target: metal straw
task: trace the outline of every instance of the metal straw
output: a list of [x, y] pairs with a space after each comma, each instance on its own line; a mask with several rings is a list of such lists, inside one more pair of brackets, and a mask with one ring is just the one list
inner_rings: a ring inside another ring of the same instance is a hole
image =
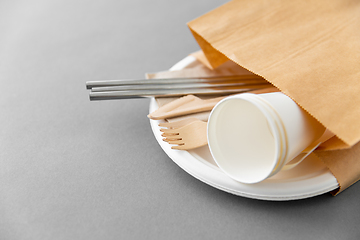
[[91, 100], [101, 100], [120, 99], [146, 97], [154, 97], [175, 96], [191, 94], [206, 94], [211, 95], [241, 92], [264, 88], [270, 87], [272, 85], [260, 77], [255, 75], [244, 75], [240, 76], [213, 77], [209, 78], [182, 78], [160, 79], [121, 80], [93, 81], [86, 82], [86, 87], [91, 90], [89, 94]]

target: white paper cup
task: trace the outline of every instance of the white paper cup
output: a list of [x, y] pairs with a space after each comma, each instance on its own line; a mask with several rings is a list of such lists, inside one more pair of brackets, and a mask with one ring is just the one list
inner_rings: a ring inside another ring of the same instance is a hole
[[208, 141], [210, 150], [213, 157], [220, 169], [232, 178], [240, 182], [247, 183], [257, 183], [277, 173], [289, 162], [297, 156], [312, 143], [321, 137], [325, 130], [323, 126], [295, 103], [291, 98], [280, 92], [275, 93], [257, 94], [244, 93], [228, 97], [219, 102], [213, 109], [209, 117], [208, 126]]

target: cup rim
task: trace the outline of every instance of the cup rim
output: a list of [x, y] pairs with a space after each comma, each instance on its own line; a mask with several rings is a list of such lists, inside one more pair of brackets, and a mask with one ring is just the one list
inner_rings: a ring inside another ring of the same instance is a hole
[[287, 150], [288, 143], [288, 139], [284, 124], [275, 108], [265, 99], [260, 96], [256, 94], [248, 94], [255, 99], [254, 100], [261, 102], [265, 108], [267, 108], [269, 112], [273, 117], [275, 121], [276, 126], [279, 132], [281, 144], [281, 149], [280, 160], [279, 160], [277, 165], [274, 169], [272, 173], [268, 176], [268, 178], [274, 175], [280, 171], [286, 164], [286, 160], [288, 156], [288, 148]]

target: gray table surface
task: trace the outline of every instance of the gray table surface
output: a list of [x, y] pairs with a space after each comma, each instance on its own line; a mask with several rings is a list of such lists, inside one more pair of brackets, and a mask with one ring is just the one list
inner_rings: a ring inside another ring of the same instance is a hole
[[54, 0], [12, 1], [2, 0], [0, 4], [0, 80], [1, 84], [0, 105], [0, 239], [350, 239], [360, 239], [360, 184], [354, 185], [336, 197], [326, 194], [308, 199], [285, 202], [260, 201], [236, 196], [218, 190], [199, 181], [182, 170], [163, 152], [152, 133], [147, 115], [149, 108], [149, 99], [90, 102], [84, 85], [87, 80], [130, 78], [142, 78], [145, 73], [165, 70], [199, 48], [186, 26], [187, 22], [223, 4], [221, 0], [176, 1], [172, 0], [147, 1], [143, 0], [126, 1], [106, 0]]

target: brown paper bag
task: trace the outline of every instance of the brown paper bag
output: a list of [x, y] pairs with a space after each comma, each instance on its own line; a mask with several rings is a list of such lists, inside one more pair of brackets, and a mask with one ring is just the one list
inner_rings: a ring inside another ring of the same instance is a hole
[[[360, 139], [360, 13], [360, 1], [326, 0], [310, 1], [286, 1], [234, 0], [192, 21], [188, 24], [190, 28], [206, 57], [205, 64], [214, 69], [229, 59], [252, 72], [263, 77], [289, 96], [330, 130], [351, 149], [339, 150], [317, 155], [323, 159], [338, 180], [342, 190], [360, 178], [360, 170], [357, 158], [360, 147], [358, 143]], [[350, 175], [345, 176], [346, 168], [359, 167]]]

